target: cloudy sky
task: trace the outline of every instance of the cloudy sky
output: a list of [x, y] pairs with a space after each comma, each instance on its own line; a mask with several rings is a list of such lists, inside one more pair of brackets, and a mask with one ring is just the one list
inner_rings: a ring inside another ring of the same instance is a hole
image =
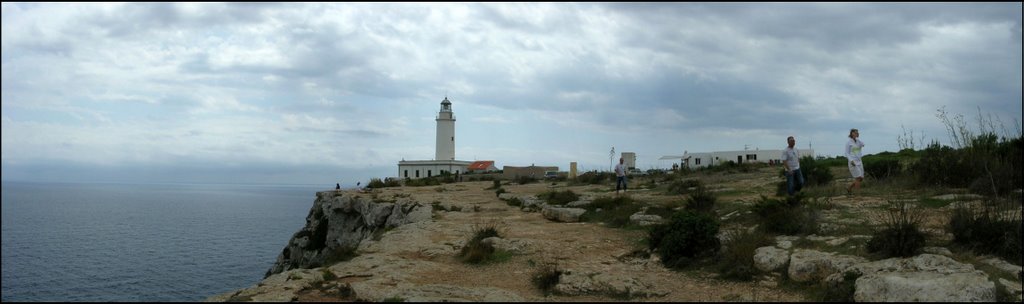
[[927, 140], [949, 141], [936, 110], [963, 115], [970, 121], [982, 110], [1017, 135], [1022, 111], [1022, 62], [1021, 3], [801, 4], [696, 3], [618, 4], [578, 3], [475, 4], [405, 3], [225, 4], [203, 3], [59, 4], [6, 3], [2, 5], [2, 175], [4, 180], [335, 184], [397, 174], [397, 161], [434, 158], [435, 114], [447, 94], [456, 115], [456, 159], [497, 161], [497, 165], [555, 165], [564, 170], [575, 160], [583, 170], [607, 169], [609, 150], [637, 153], [639, 168], [671, 166], [659, 156], [723, 150], [781, 149], [787, 135], [795, 135], [799, 146], [829, 156], [841, 154], [849, 128], [860, 128], [866, 154], [899, 150], [897, 137], [907, 130]]

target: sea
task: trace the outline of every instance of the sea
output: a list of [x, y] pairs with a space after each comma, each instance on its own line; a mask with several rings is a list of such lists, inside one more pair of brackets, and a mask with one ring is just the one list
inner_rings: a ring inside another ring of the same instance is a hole
[[2, 181], [2, 301], [93, 301], [100, 302], [149, 301], [200, 301], [210, 296], [252, 286], [260, 281], [294, 233], [303, 227], [317, 191], [330, 190], [335, 185], [149, 184], [109, 183], [43, 183]]

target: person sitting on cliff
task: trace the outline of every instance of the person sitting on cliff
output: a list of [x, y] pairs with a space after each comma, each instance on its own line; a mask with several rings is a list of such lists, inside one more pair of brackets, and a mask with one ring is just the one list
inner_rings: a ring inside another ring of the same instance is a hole
[[340, 183], [336, 183], [336, 187], [335, 189], [336, 191], [340, 191]]

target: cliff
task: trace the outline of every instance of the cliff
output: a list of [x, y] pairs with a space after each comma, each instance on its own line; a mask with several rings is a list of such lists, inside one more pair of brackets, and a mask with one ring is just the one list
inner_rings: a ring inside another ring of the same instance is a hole
[[291, 269], [305, 269], [314, 268], [349, 258], [362, 242], [382, 233], [386, 230], [409, 223], [430, 219], [431, 213], [430, 207], [406, 199], [394, 202], [374, 202], [363, 197], [338, 191], [317, 191], [317, 197], [306, 219], [306, 225], [293, 235], [272, 266], [265, 274], [265, 278]]

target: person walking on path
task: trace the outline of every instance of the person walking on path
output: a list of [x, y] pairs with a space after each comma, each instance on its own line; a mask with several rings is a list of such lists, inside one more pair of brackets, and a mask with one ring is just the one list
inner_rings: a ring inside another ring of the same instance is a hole
[[795, 147], [795, 138], [792, 136], [787, 137], [788, 147], [783, 150], [781, 158], [787, 180], [787, 192], [791, 197], [795, 192], [799, 192], [802, 188], [804, 184], [804, 177], [800, 169], [799, 159], [800, 157], [799, 152]]
[[856, 129], [851, 129], [849, 135], [848, 134], [849, 139], [845, 146], [845, 154], [849, 162], [848, 166], [851, 174], [854, 180], [847, 188], [847, 195], [852, 195], [852, 191], [855, 189], [860, 189], [864, 174], [864, 168], [862, 160], [862, 150], [864, 143], [859, 140], [859, 131]]
[[619, 194], [620, 185], [623, 192], [627, 192], [627, 185], [625, 171], [624, 158], [620, 157], [620, 161], [618, 165], [617, 164], [615, 168], [616, 178], [616, 194]]

